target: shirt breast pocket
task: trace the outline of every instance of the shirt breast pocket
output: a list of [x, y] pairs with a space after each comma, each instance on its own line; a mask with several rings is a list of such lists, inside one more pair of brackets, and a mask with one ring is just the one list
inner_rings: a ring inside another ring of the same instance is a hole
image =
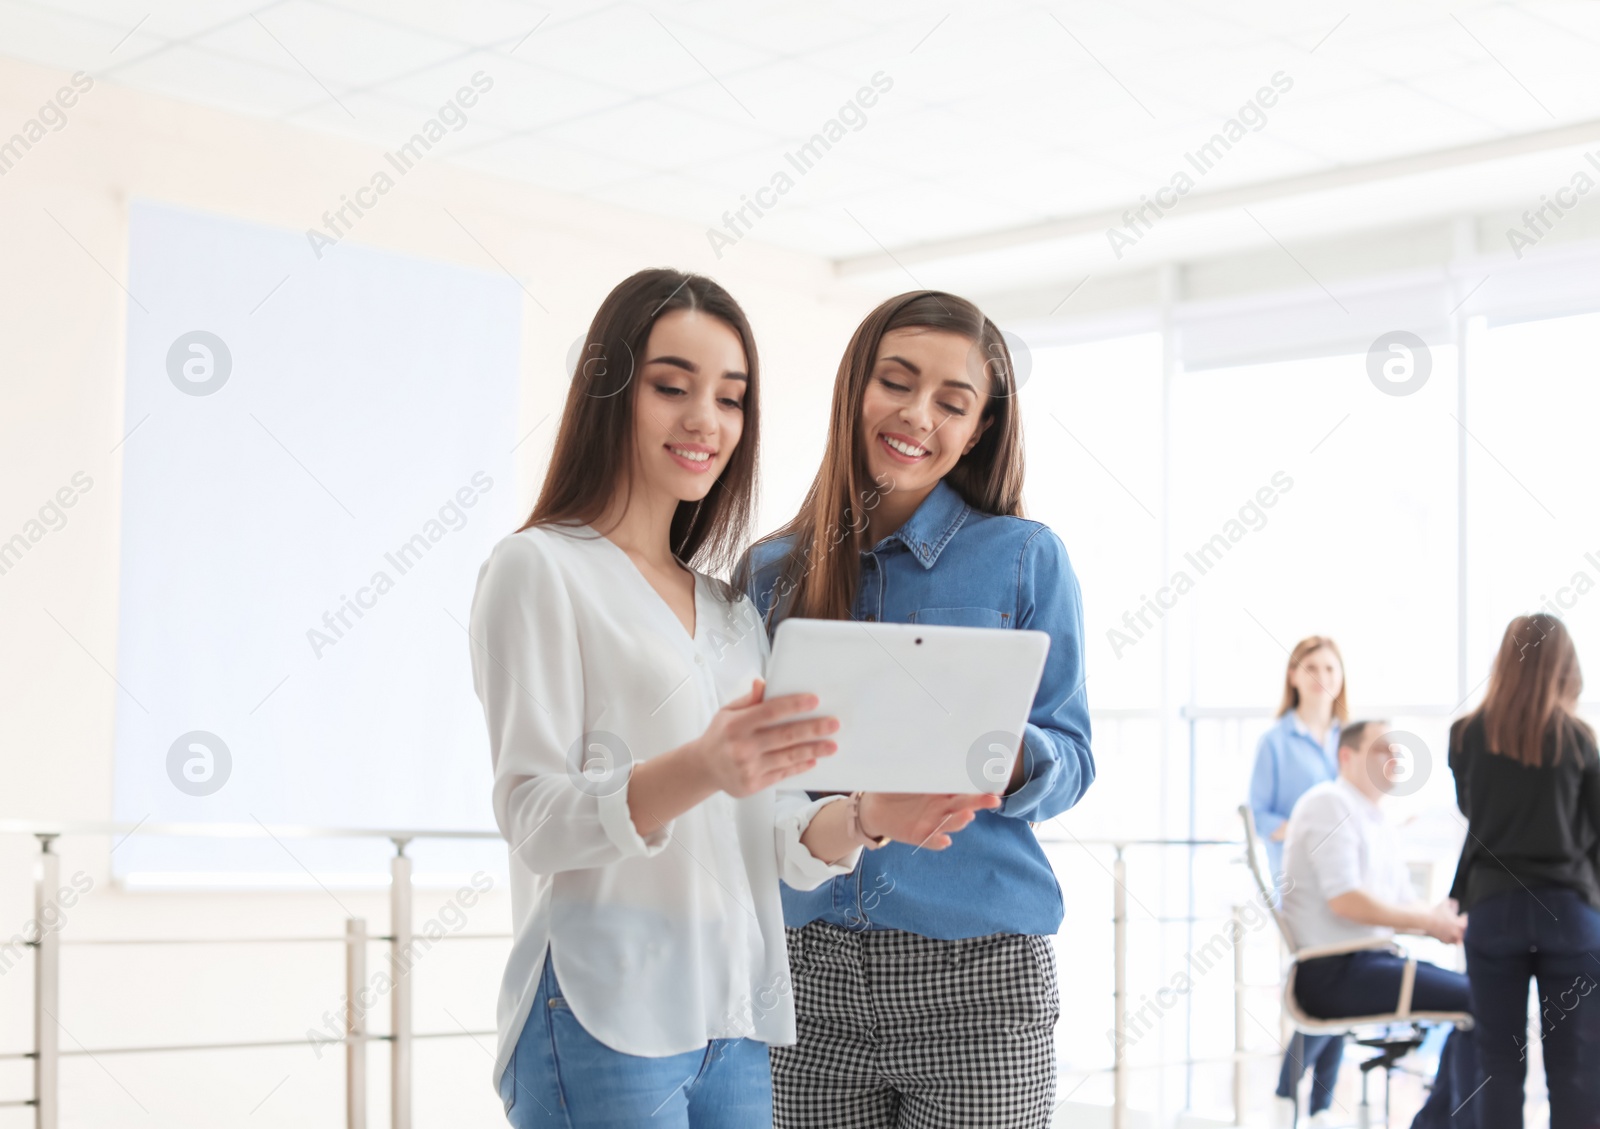
[[955, 607], [951, 608], [922, 608], [911, 613], [909, 622], [916, 624], [996, 628], [1011, 627], [1009, 614], [988, 608], [978, 607]]

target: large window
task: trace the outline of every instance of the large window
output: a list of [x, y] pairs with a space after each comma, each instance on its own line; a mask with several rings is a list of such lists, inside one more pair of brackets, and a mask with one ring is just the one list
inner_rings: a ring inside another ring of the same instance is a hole
[[[1307, 634], [1332, 634], [1343, 648], [1353, 715], [1385, 714], [1394, 727], [1420, 738], [1422, 779], [1390, 802], [1423, 896], [1440, 898], [1448, 886], [1462, 833], [1445, 756], [1449, 721], [1477, 703], [1506, 620], [1542, 608], [1565, 617], [1594, 681], [1600, 668], [1600, 519], [1592, 502], [1591, 422], [1600, 415], [1600, 313], [1497, 324], [1481, 311], [1467, 321], [1465, 366], [1451, 344], [1426, 346], [1427, 379], [1410, 391], [1383, 384], [1351, 341], [1318, 355], [1246, 364], [1215, 360], [1234, 348], [1227, 332], [1202, 324], [1199, 368], [1174, 374], [1168, 392], [1170, 482], [1163, 509], [1161, 339], [1153, 334], [1036, 350], [1023, 402], [1029, 442], [1029, 511], [1062, 533], [1084, 588], [1090, 697], [1099, 777], [1080, 808], [1041, 830], [1067, 899], [1068, 921], [1057, 941], [1064, 967], [1104, 967], [1112, 852], [1089, 839], [1236, 838], [1257, 740], [1277, 709], [1289, 647]], [[1251, 893], [1243, 871], [1216, 849], [1128, 848], [1131, 1003], [1155, 992]], [[1127, 1054], [1134, 1065], [1204, 1055], [1217, 1031], [1232, 1030], [1231, 976], [1225, 972], [1200, 984]], [[1064, 1067], [1087, 1070], [1110, 1063], [1108, 987], [1063, 979], [1063, 1004], [1085, 1020], [1059, 1036]], [[1226, 1106], [1226, 1065], [1180, 1072], [1139, 1066], [1136, 1106]], [[1272, 980], [1270, 935], [1251, 936], [1252, 957], [1264, 982]], [[1161, 629], [1170, 631], [1166, 718], [1161, 718]], [[1110, 1079], [1090, 1074], [1079, 1100], [1107, 1099]], [[1269, 992], [1249, 994], [1246, 1004], [1270, 1019], [1275, 1013]], [[1466, 632], [1460, 625], [1462, 555], [1466, 561]]]
[[1050, 525], [1065, 543], [1082, 589], [1085, 621], [1085, 692], [1093, 717], [1098, 776], [1088, 799], [1061, 824], [1043, 829], [1045, 834], [1107, 835], [1137, 827], [1146, 835], [1160, 835], [1159, 813], [1149, 801], [1149, 783], [1162, 769], [1155, 714], [1159, 701], [1159, 648], [1152, 643], [1118, 660], [1105, 630], [1120, 614], [1125, 584], [1154, 581], [1159, 558], [1161, 489], [1160, 338], [1152, 334], [1034, 349], [1020, 394], [1027, 452], [1027, 515]]
[[1066, 545], [1084, 593], [1089, 702], [1097, 709], [1155, 707], [1159, 670], [1154, 645], [1117, 657], [1104, 629], [1121, 615], [1127, 588], [1154, 584], [1159, 560], [1161, 492], [1161, 341], [1157, 334], [1034, 350], [1031, 370], [1020, 392], [1025, 427], [1028, 475], [1025, 499], [1029, 515], [1053, 526]]
[[1508, 619], [1543, 608], [1562, 616], [1573, 633], [1592, 688], [1600, 685], [1600, 506], [1596, 505], [1595, 423], [1600, 414], [1600, 313], [1484, 328], [1470, 340], [1467, 489], [1469, 593], [1467, 652], [1469, 687], [1486, 677]]
[[[1187, 657], [1189, 691], [1180, 698], [1198, 707], [1277, 709], [1289, 651], [1299, 639], [1314, 634], [1333, 636], [1344, 654], [1350, 707], [1357, 718], [1400, 705], [1430, 705], [1446, 711], [1457, 701], [1456, 382], [1454, 350], [1435, 348], [1429, 380], [1410, 396], [1388, 395], [1370, 381], [1365, 356], [1336, 356], [1185, 374], [1173, 387], [1175, 494], [1172, 515], [1175, 577], [1194, 586], [1174, 610], [1175, 651]], [[1246, 795], [1256, 739], [1267, 720], [1196, 723], [1195, 829], [1228, 838], [1239, 834], [1234, 808]], [[1442, 763], [1444, 728], [1440, 717], [1419, 735]]]
[[1454, 702], [1456, 575], [1456, 387], [1453, 349], [1434, 349], [1432, 375], [1422, 388], [1407, 397], [1384, 394], [1368, 379], [1365, 356], [1339, 356], [1185, 374], [1173, 387], [1175, 489], [1173, 504], [1174, 575], [1194, 585], [1176, 610], [1191, 662], [1192, 703], [1205, 706], [1277, 705], [1288, 648], [1307, 634], [1330, 634], [1342, 644], [1353, 704]]

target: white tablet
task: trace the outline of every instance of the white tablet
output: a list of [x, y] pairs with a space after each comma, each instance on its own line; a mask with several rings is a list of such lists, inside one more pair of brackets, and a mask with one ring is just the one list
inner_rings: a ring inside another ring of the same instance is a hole
[[807, 691], [820, 697], [819, 710], [805, 716], [833, 716], [839, 718], [838, 751], [782, 785], [814, 791], [873, 791], [933, 793], [1002, 793], [1007, 785], [1048, 653], [1049, 635], [1036, 631], [933, 625], [875, 623], [797, 618], [784, 620], [777, 628], [766, 678], [766, 698]]

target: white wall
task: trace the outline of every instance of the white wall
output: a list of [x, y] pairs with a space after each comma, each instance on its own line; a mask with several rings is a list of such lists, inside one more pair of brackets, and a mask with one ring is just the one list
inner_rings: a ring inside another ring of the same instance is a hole
[[[69, 112], [65, 128], [47, 134], [0, 179], [0, 537], [10, 537], [78, 473], [89, 476], [62, 526], [47, 533], [0, 583], [0, 819], [102, 820], [110, 817], [119, 508], [119, 442], [134, 423], [123, 414], [128, 201], [147, 198], [297, 231], [320, 225], [320, 215], [368, 177], [382, 155], [372, 148], [96, 83]], [[636, 269], [663, 264], [713, 274], [745, 305], [757, 332], [765, 374], [763, 527], [786, 517], [804, 489], [821, 448], [829, 390], [847, 336], [876, 297], [845, 297], [824, 261], [743, 242], [715, 261], [701, 230], [434, 163], [418, 167], [346, 238], [399, 253], [496, 270], [484, 247], [523, 283], [521, 436], [561, 404], [565, 352], [610, 287]], [[337, 944], [221, 947], [68, 948], [62, 1004], [63, 1048], [300, 1037], [340, 1000], [343, 962]], [[72, 1058], [64, 1070], [64, 1126], [342, 1125], [341, 1057], [303, 1045], [286, 1050]], [[93, 890], [68, 913], [67, 937], [339, 935], [348, 908], [379, 934], [388, 926], [382, 893], [164, 894], [122, 892], [107, 880], [108, 839], [70, 836], [59, 845], [67, 877], [82, 869]], [[418, 965], [418, 1031], [490, 1028], [502, 943], [459, 941], [437, 948]], [[463, 1038], [422, 1043], [417, 1054], [418, 1125], [500, 1123], [485, 1049]], [[46, 68], [0, 59], [0, 135], [20, 127], [69, 76]], [[0, 945], [31, 917], [33, 841], [0, 834]], [[30, 1047], [31, 958], [0, 976], [0, 1054]], [[554, 430], [554, 415], [518, 451], [520, 509], [530, 504]], [[503, 932], [510, 915], [496, 891], [468, 911], [462, 933]], [[29, 1064], [0, 1060], [0, 1100], [28, 1096]], [[453, 890], [418, 891], [418, 924], [452, 901]], [[382, 1049], [373, 1051], [375, 1125], [385, 1092]], [[30, 1111], [0, 1109], [0, 1129], [31, 1124]]]

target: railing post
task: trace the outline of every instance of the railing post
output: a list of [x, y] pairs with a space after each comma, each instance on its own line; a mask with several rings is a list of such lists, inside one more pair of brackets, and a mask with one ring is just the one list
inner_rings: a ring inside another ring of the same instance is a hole
[[353, 918], [346, 920], [346, 1105], [347, 1129], [367, 1129], [367, 1025], [363, 997], [367, 984], [367, 927], [364, 919]]
[[391, 1129], [411, 1129], [411, 1093], [413, 1040], [412, 1017], [412, 985], [409, 974], [413, 953], [412, 918], [412, 861], [404, 852], [409, 839], [396, 837], [393, 841], [397, 852], [391, 863], [391, 962], [392, 968]]
[[1245, 959], [1243, 950], [1245, 931], [1241, 906], [1235, 905], [1232, 911], [1234, 982], [1234, 1057], [1232, 1079], [1232, 1088], [1235, 1126], [1245, 1125], [1246, 1090], [1245, 1035], [1246, 1012], [1244, 1003], [1245, 981]]
[[60, 857], [52, 851], [55, 834], [38, 834], [41, 850], [39, 874], [35, 889], [34, 917], [36, 940], [34, 1025], [35, 1029], [35, 1060], [34, 1065], [36, 1129], [57, 1129], [59, 1121], [59, 1067], [60, 921], [47, 925], [48, 911], [60, 883]]
[[1117, 846], [1113, 870], [1114, 887], [1114, 1045], [1116, 1049], [1113, 1070], [1114, 1096], [1112, 1111], [1112, 1129], [1127, 1129], [1127, 1070], [1125, 1056], [1127, 1028], [1127, 992], [1126, 977], [1127, 955], [1127, 919], [1126, 870], [1122, 846]]

